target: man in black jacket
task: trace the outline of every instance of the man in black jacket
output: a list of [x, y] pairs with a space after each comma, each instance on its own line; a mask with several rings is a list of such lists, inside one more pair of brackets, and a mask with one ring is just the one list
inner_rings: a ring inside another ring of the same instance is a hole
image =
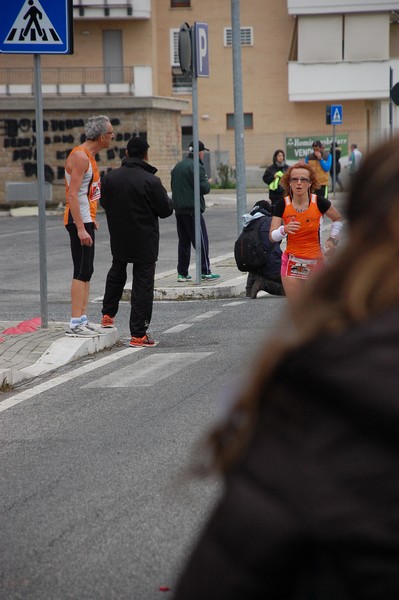
[[107, 276], [102, 311], [102, 327], [113, 327], [115, 317], [127, 278], [127, 263], [133, 263], [133, 276], [131, 298], [130, 326], [131, 336], [130, 347], [153, 346], [156, 342], [146, 334], [152, 317], [155, 270], [155, 266], [159, 250], [159, 218], [165, 218], [173, 214], [173, 204], [159, 178], [155, 174], [158, 170], [148, 163], [148, 152], [149, 144], [144, 137], [133, 137], [128, 141], [126, 155], [121, 167], [111, 171], [104, 176], [102, 184], [101, 205], [106, 211], [113, 261]]

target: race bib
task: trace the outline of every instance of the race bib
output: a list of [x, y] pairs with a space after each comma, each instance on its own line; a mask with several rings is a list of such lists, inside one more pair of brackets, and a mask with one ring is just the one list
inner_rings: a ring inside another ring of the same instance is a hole
[[311, 273], [318, 263], [318, 259], [307, 259], [296, 257], [291, 253], [288, 258], [286, 276], [304, 279], [307, 279]]
[[94, 202], [99, 200], [101, 196], [101, 184], [100, 180], [93, 182], [91, 186], [89, 202]]

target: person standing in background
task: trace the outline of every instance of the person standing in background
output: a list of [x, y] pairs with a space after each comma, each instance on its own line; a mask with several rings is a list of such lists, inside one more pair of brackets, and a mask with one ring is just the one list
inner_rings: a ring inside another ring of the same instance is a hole
[[356, 143], [352, 143], [354, 144], [351, 144], [351, 153], [349, 157], [349, 160], [345, 168], [349, 168], [349, 176], [353, 176], [359, 168], [362, 160], [362, 153], [359, 151]]
[[328, 191], [329, 175], [332, 163], [332, 156], [329, 151], [325, 150], [324, 146], [320, 140], [313, 141], [312, 147], [313, 151], [306, 156], [305, 163], [310, 165], [315, 173], [316, 177], [319, 182], [319, 188], [314, 191], [320, 197], [328, 198]]
[[268, 185], [269, 191], [269, 198], [272, 204], [272, 208], [273, 210], [278, 200], [284, 197], [284, 191], [280, 183], [280, 181], [284, 173], [288, 169], [288, 165], [285, 161], [285, 154], [283, 150], [277, 149], [273, 155], [273, 161], [271, 165], [267, 167], [263, 175], [263, 180], [266, 185]]
[[[176, 164], [171, 173], [171, 187], [176, 219], [178, 238], [178, 249], [177, 282], [191, 281], [192, 277], [189, 272], [191, 244], [195, 250], [195, 219], [193, 141], [189, 147], [189, 153], [187, 157]], [[201, 279], [206, 280], [218, 279], [220, 275], [211, 272], [209, 253], [209, 242], [206, 224], [203, 215], [206, 208], [204, 195], [210, 192], [210, 182], [207, 177], [203, 163], [204, 151], [209, 151], [200, 140], [198, 146], [199, 153], [200, 203], [201, 251]]]
[[337, 146], [336, 141], [331, 144], [330, 152], [332, 156], [332, 163], [331, 167], [330, 172], [331, 179], [333, 183], [333, 190], [336, 191], [333, 179], [334, 177], [334, 154], [335, 156], [335, 184], [338, 184], [342, 193], [343, 189], [343, 185], [341, 180], [339, 176], [341, 171], [340, 156], [341, 158], [341, 148]]
[[95, 231], [99, 227], [96, 220], [97, 204], [101, 194], [100, 187], [100, 177], [95, 159], [95, 155], [101, 150], [109, 147], [114, 137], [114, 131], [109, 118], [104, 115], [90, 117], [87, 121], [85, 128], [86, 141], [72, 150], [67, 158], [65, 166], [66, 204], [64, 215], [64, 224], [70, 236], [70, 243], [73, 262], [73, 277], [71, 287], [71, 317], [69, 326], [66, 331], [66, 336], [77, 337], [92, 337], [98, 335], [99, 331], [88, 322], [87, 309], [91, 279], [94, 269]]

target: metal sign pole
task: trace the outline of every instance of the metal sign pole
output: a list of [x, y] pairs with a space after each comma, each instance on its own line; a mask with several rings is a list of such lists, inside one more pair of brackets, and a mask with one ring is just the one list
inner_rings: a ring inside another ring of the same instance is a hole
[[199, 162], [199, 135], [198, 112], [198, 84], [196, 66], [196, 41], [193, 28], [191, 31], [192, 37], [192, 59], [193, 63], [192, 82], [192, 103], [193, 125], [193, 150], [194, 172], [194, 204], [195, 226], [195, 239], [196, 261], [196, 284], [200, 285], [202, 272], [201, 265], [201, 225], [200, 218], [201, 214], [200, 209], [200, 185]]
[[391, 92], [393, 85], [393, 71], [392, 67], [390, 67], [389, 74], [389, 95], [390, 99], [389, 104], [389, 122], [390, 138], [394, 137], [393, 136], [393, 105], [391, 96]]
[[333, 123], [333, 146], [332, 144], [333, 152], [332, 158], [333, 164], [333, 171], [332, 190], [334, 199], [335, 199], [335, 195], [336, 175], [336, 142], [335, 123]]
[[237, 229], [238, 235], [242, 230], [242, 216], [247, 210], [246, 185], [245, 151], [244, 138], [244, 114], [242, 88], [241, 36], [240, 17], [240, 0], [231, 0], [233, 67], [234, 112], [235, 146], [236, 182], [237, 204]]
[[196, 260], [196, 283], [200, 285], [202, 272], [201, 265], [201, 227], [200, 218], [201, 214], [200, 209], [200, 190], [199, 157], [199, 151], [198, 146], [199, 142], [198, 123], [198, 103], [197, 78], [194, 73], [193, 77], [192, 90], [193, 120], [193, 150], [194, 172], [194, 198], [195, 220], [195, 238]]
[[36, 127], [37, 174], [38, 190], [39, 233], [39, 250], [40, 272], [40, 291], [41, 313], [41, 328], [48, 328], [47, 278], [47, 264], [46, 241], [46, 221], [44, 162], [43, 114], [42, 97], [41, 72], [41, 58], [40, 54], [34, 54], [34, 61], [35, 83], [34, 81], [35, 95]]

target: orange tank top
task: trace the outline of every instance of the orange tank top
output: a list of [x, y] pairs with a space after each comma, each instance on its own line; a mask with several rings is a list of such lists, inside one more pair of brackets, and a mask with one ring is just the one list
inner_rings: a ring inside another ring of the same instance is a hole
[[292, 220], [299, 221], [301, 226], [299, 230], [294, 234], [288, 234], [287, 239], [286, 253], [294, 255], [298, 257], [314, 259], [323, 257], [320, 240], [320, 230], [323, 219], [323, 215], [318, 208], [316, 194], [311, 194], [308, 208], [304, 211], [298, 212], [295, 208], [289, 196], [284, 198], [285, 204], [284, 212], [282, 217], [285, 225]]
[[[82, 151], [87, 155], [89, 162], [88, 168], [84, 174], [78, 194], [79, 206], [83, 223], [95, 221], [97, 209], [97, 204], [101, 194], [100, 185], [100, 176], [95, 159], [89, 151], [82, 145], [74, 148], [69, 155], [77, 151]], [[66, 205], [64, 215], [64, 225], [73, 222], [68, 199], [68, 193], [71, 176], [65, 168]]]

